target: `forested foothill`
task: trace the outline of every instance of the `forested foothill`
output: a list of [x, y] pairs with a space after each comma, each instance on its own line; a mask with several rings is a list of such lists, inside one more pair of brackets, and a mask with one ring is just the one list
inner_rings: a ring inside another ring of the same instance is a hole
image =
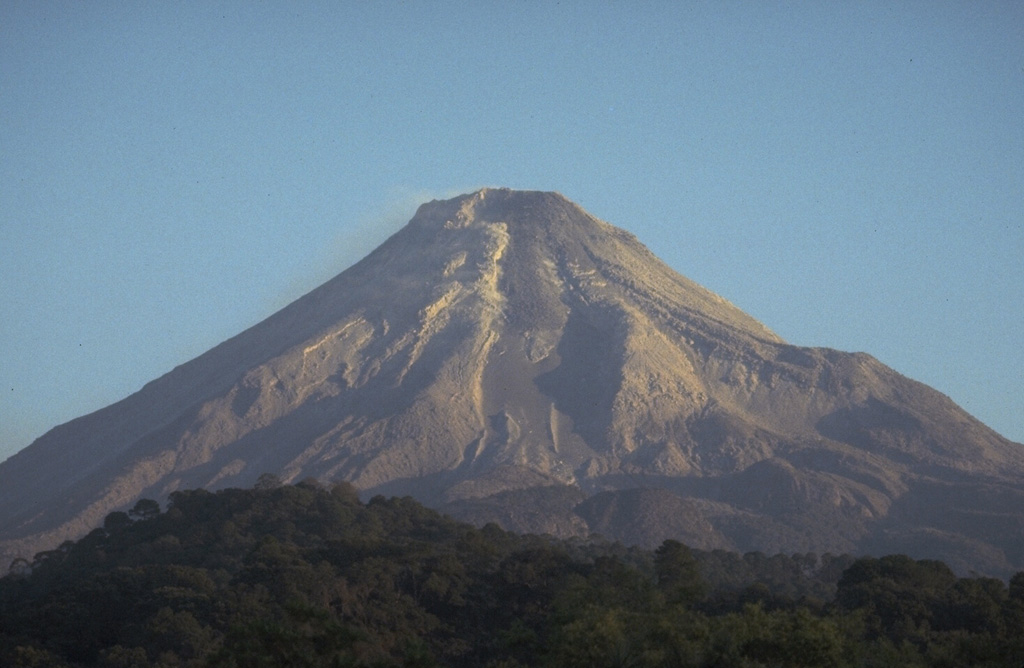
[[204, 666], [213, 668], [395, 666], [708, 666], [1021, 666], [1024, 662], [1024, 572], [1006, 582], [982, 577], [959, 578], [944, 563], [897, 556], [855, 559], [845, 556], [738, 554], [695, 551], [669, 540], [653, 552], [601, 540], [567, 540], [511, 534], [492, 524], [479, 529], [453, 521], [408, 498], [376, 497], [364, 504], [348, 484], [326, 486], [311, 480], [289, 487], [264, 477], [255, 489], [176, 491], [163, 511], [154, 500], [141, 500], [131, 511], [110, 513], [102, 526], [80, 540], [14, 563], [0, 582], [0, 666], [101, 666], [105, 668]]

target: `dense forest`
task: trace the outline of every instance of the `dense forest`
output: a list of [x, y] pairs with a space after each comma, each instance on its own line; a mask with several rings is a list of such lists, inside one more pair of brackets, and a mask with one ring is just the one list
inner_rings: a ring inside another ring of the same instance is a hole
[[14, 563], [0, 583], [0, 666], [96, 666], [111, 668], [202, 666], [212, 668], [402, 666], [708, 666], [1024, 666], [1024, 572], [1009, 580], [958, 578], [944, 563], [900, 557], [860, 558], [805, 554], [771, 556], [697, 551], [670, 540], [651, 553], [600, 539], [560, 541], [549, 537], [513, 535], [492, 524], [479, 529], [450, 520], [408, 498], [377, 497], [364, 504], [349, 485], [324, 486], [312, 480], [286, 487], [265, 476], [255, 489], [175, 492], [165, 512], [154, 500], [141, 500], [131, 511], [108, 514], [103, 526], [80, 540]]

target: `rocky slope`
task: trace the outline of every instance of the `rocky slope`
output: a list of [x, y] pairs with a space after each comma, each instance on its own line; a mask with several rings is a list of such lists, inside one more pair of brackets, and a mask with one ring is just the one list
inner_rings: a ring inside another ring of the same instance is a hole
[[0, 466], [0, 547], [8, 558], [52, 546], [100, 524], [108, 512], [182, 488], [249, 486], [265, 471], [289, 481], [310, 477], [350, 480], [366, 494], [408, 494], [474, 522], [499, 521], [508, 528], [568, 535], [595, 532], [650, 546], [672, 536], [696, 546], [759, 551], [901, 552], [945, 560], [956, 568], [1003, 574], [1024, 568], [1024, 447], [1001, 438], [936, 391], [896, 373], [868, 355], [792, 346], [729, 303], [671, 270], [626, 232], [598, 220], [556, 193], [489, 190], [423, 205], [409, 224], [359, 263], [263, 322], [165, 375], [117, 404], [58, 427]]

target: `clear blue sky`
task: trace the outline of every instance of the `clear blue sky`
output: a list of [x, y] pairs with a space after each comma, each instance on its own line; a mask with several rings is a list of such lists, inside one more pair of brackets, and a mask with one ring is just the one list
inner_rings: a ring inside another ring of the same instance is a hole
[[934, 386], [1006, 436], [1024, 442], [1024, 2], [423, 2], [4, 2], [0, 2], [0, 460], [55, 425], [105, 406], [261, 319], [360, 258], [406, 221], [420, 201], [490, 185], [560, 191], [597, 216], [633, 232], [670, 265], [746, 310], [792, 343], [869, 352], [904, 374]]

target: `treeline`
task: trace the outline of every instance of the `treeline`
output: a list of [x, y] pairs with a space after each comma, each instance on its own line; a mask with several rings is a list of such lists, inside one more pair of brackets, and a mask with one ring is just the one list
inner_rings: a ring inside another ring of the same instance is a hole
[[493, 525], [478, 529], [448, 519], [408, 498], [375, 498], [363, 505], [351, 487], [308, 482], [277, 487], [266, 480], [256, 489], [176, 492], [164, 512], [154, 501], [141, 501], [128, 513], [111, 513], [101, 527], [79, 541], [16, 563], [0, 582], [0, 666], [100, 666], [106, 668], [207, 667], [216, 668], [402, 666], [580, 667], [615, 666], [1024, 666], [1024, 572], [1009, 581], [957, 577], [942, 563], [898, 556], [857, 559], [830, 556], [703, 553], [671, 540], [652, 552], [597, 540], [560, 541], [546, 537], [512, 535]]

